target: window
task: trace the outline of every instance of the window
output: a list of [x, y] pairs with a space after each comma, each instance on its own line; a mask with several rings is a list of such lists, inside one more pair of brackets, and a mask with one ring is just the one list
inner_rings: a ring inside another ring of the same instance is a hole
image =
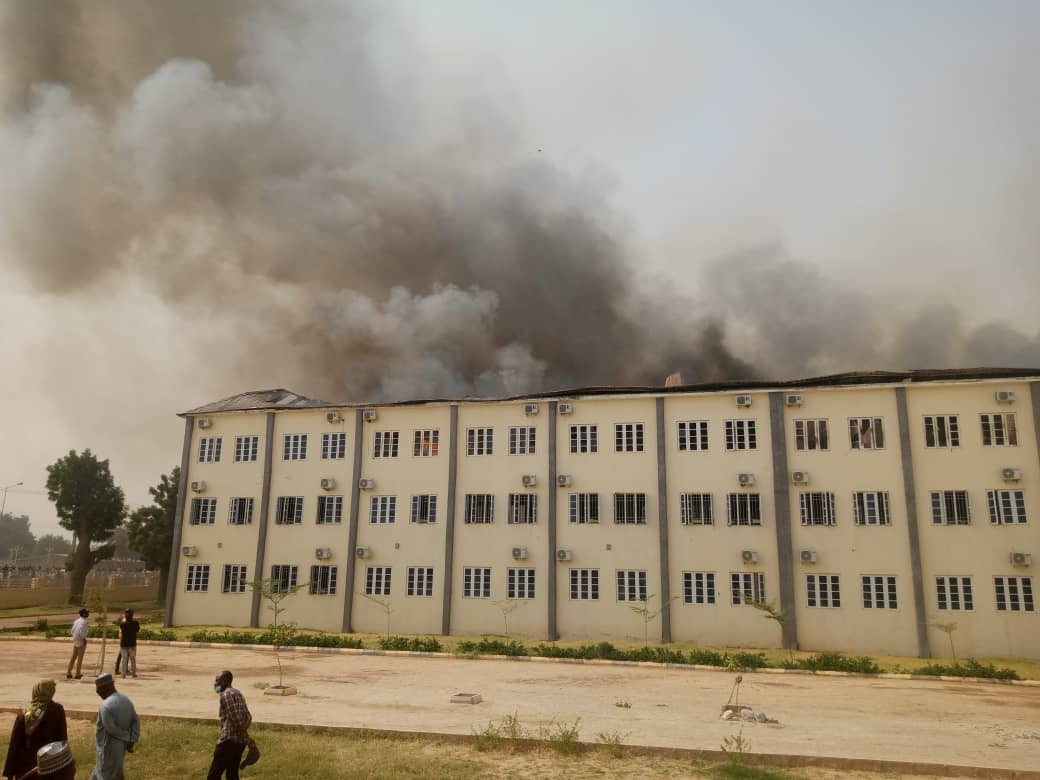
[[377, 596], [389, 596], [391, 593], [391, 586], [392, 572], [391, 567], [367, 567], [366, 572], [366, 582], [365, 591], [366, 595]]
[[298, 581], [298, 567], [295, 565], [273, 565], [271, 568], [272, 592], [277, 593], [287, 593], [296, 588]]
[[414, 431], [413, 440], [413, 457], [433, 457], [439, 454], [439, 429], [424, 429]]
[[708, 421], [679, 421], [678, 426], [678, 451], [708, 451]]
[[343, 496], [319, 496], [317, 500], [317, 509], [316, 524], [338, 524], [342, 523]]
[[234, 462], [255, 462], [258, 458], [258, 436], [237, 436], [235, 440], [235, 451]]
[[536, 454], [536, 427], [511, 427], [509, 430], [509, 455], [531, 455]]
[[535, 524], [537, 521], [537, 495], [533, 494], [509, 494], [508, 501], [508, 515], [507, 522], [510, 524]]
[[199, 462], [220, 462], [222, 444], [222, 437], [202, 437], [199, 442]]
[[599, 495], [594, 493], [570, 493], [569, 498], [569, 515], [571, 524], [580, 524], [599, 523]]
[[967, 491], [959, 490], [949, 490], [947, 491], [934, 491], [930, 493], [932, 509], [933, 524], [960, 525], [966, 525], [970, 523], [970, 505]]
[[795, 439], [796, 449], [800, 451], [813, 450], [829, 450], [829, 439], [828, 422], [824, 419], [817, 420], [795, 420]]
[[727, 497], [727, 524], [731, 526], [743, 526], [762, 525], [760, 493], [729, 493]]
[[507, 568], [507, 599], [535, 599], [535, 568]]
[[463, 593], [463, 597], [470, 598], [490, 598], [491, 594], [491, 569], [488, 567], [464, 567]]
[[646, 524], [646, 495], [642, 493], [614, 493], [614, 524]]
[[345, 459], [346, 451], [346, 432], [322, 433], [322, 448], [321, 459], [326, 460], [341, 459]]
[[467, 494], [465, 497], [464, 512], [464, 524], [489, 524], [493, 522], [494, 496], [489, 494]]
[[937, 416], [925, 416], [924, 419], [926, 448], [954, 448], [959, 446], [959, 438], [958, 419], [957, 415], [941, 415]]
[[731, 573], [731, 605], [743, 605], [753, 603], [764, 603], [766, 599], [764, 573], [758, 572], [742, 572], [738, 573]]
[[898, 604], [897, 600], [896, 581], [895, 576], [887, 575], [862, 575], [863, 608], [868, 609], [897, 609]]
[[411, 497], [411, 505], [410, 522], [421, 524], [436, 523], [437, 496], [425, 494], [423, 495], [415, 495]]
[[1031, 612], [1035, 611], [1031, 577], [1006, 577], [996, 576], [994, 580], [997, 611], [1024, 611]]
[[276, 503], [275, 525], [296, 525], [302, 523], [303, 509], [303, 497], [278, 497]]
[[254, 499], [250, 497], [237, 497], [230, 499], [229, 518], [229, 523], [233, 525], [246, 525], [251, 524], [254, 503]]
[[245, 593], [247, 589], [247, 565], [224, 565], [223, 570], [222, 593]]
[[645, 602], [647, 598], [647, 572], [640, 570], [618, 570], [616, 574], [617, 582], [617, 600], [623, 602], [629, 601], [633, 602], [640, 601]]
[[1024, 499], [1024, 490], [987, 490], [987, 497], [991, 524], [1023, 524], [1027, 522]]
[[570, 426], [570, 453], [575, 454], [579, 454], [594, 453], [598, 452], [598, 430], [597, 425], [574, 425]]
[[400, 435], [398, 431], [376, 431], [374, 435], [374, 443], [373, 458], [397, 458], [399, 453], [399, 441]]
[[599, 600], [599, 569], [570, 569], [570, 599], [575, 600]]
[[433, 567], [407, 567], [407, 585], [406, 596], [432, 597], [433, 593]]
[[840, 584], [838, 575], [806, 575], [807, 599], [807, 607], [836, 608], [841, 607], [840, 592]]
[[891, 525], [888, 491], [862, 491], [853, 493], [854, 524], [859, 525]]
[[469, 428], [467, 431], [467, 455], [474, 456], [489, 456], [493, 454], [493, 428]]
[[290, 461], [305, 460], [307, 453], [307, 444], [308, 438], [307, 434], [285, 434], [283, 441], [283, 460]]
[[800, 516], [802, 525], [823, 525], [832, 526], [836, 524], [835, 495], [831, 492], [801, 492], [800, 497]]
[[624, 423], [615, 425], [615, 452], [644, 452], [644, 427], [643, 423]]
[[310, 571], [309, 593], [312, 595], [336, 595], [337, 579], [338, 567], [327, 565], [311, 565]]
[[187, 592], [208, 592], [210, 566], [207, 564], [202, 565], [188, 565], [185, 583], [185, 588]]
[[702, 605], [716, 603], [715, 573], [711, 572], [683, 572], [684, 592], [684, 603]]
[[1017, 429], [1015, 417], [1013, 413], [980, 414], [982, 435], [982, 442], [984, 446], [1017, 446]]
[[746, 420], [725, 420], [726, 451], [749, 450], [757, 449], [756, 421], [752, 419]]
[[936, 580], [937, 604], [939, 610], [964, 611], [973, 611], [973, 599], [972, 578], [967, 576], [937, 576]]
[[870, 417], [866, 418], [850, 418], [849, 423], [850, 445], [852, 449], [882, 449], [884, 445], [884, 438], [882, 418], [878, 417]]
[[704, 493], [680, 493], [680, 520], [683, 525], [713, 525], [713, 505], [712, 494]]
[[371, 498], [370, 511], [370, 524], [392, 524], [396, 522], [396, 496], [374, 496]]
[[217, 499], [213, 498], [193, 498], [191, 502], [190, 513], [190, 525], [213, 525], [215, 521], [217, 503]]

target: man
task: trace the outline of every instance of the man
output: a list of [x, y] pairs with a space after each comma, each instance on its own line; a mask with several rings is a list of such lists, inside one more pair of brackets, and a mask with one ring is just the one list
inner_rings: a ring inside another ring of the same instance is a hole
[[112, 675], [105, 673], [96, 678], [95, 683], [98, 696], [103, 700], [100, 707], [96, 727], [96, 764], [89, 780], [124, 780], [123, 768], [125, 753], [133, 751], [134, 746], [140, 739], [140, 722], [133, 704], [126, 696], [116, 691]]
[[82, 679], [82, 665], [85, 654], [89, 625], [88, 621], [89, 613], [88, 609], [82, 608], [79, 612], [79, 618], [73, 623], [71, 631], [73, 646], [72, 656], [70, 659], [67, 671], [67, 679], [73, 679], [73, 668], [75, 664], [75, 679]]
[[231, 686], [234, 677], [230, 671], [224, 670], [215, 678], [214, 691], [220, 695], [219, 711], [220, 733], [215, 749], [207, 780], [219, 780], [226, 771], [226, 780], [239, 780], [239, 764], [248, 739], [248, 729], [251, 723], [251, 716], [242, 693]]
[[120, 648], [119, 659], [117, 663], [117, 671], [121, 666], [121, 673], [124, 680], [129, 669], [133, 677], [137, 678], [136, 653], [137, 636], [140, 630], [140, 624], [133, 616], [133, 609], [127, 608], [124, 614], [124, 618], [119, 624]]
[[36, 755], [36, 767], [26, 774], [22, 776], [21, 780], [31, 780], [29, 778], [46, 777], [50, 780], [74, 780], [76, 772], [76, 766], [71, 749], [67, 741], [56, 741], [47, 744], [40, 748]]

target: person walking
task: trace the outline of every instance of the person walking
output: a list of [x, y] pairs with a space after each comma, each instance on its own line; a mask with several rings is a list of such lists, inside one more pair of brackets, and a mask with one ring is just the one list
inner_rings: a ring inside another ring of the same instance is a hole
[[220, 731], [207, 780], [219, 780], [224, 775], [229, 780], [239, 780], [239, 763], [249, 740], [248, 731], [252, 719], [243, 695], [240, 691], [232, 687], [233, 676], [230, 671], [224, 670], [215, 679], [214, 690], [219, 696], [219, 715]]
[[22, 776], [20, 780], [28, 780], [39, 777], [45, 777], [51, 780], [74, 780], [76, 772], [76, 766], [71, 749], [67, 741], [56, 741], [45, 745], [38, 751], [36, 755], [34, 768]]
[[17, 714], [13, 727], [3, 771], [3, 778], [18, 778], [32, 770], [37, 765], [37, 751], [49, 743], [59, 741], [63, 742], [67, 740], [67, 723], [64, 707], [53, 700], [56, 690], [56, 681], [45, 679], [37, 682], [33, 687], [31, 701], [28, 707]]
[[112, 675], [105, 673], [96, 678], [95, 683], [98, 696], [103, 700], [99, 710], [96, 728], [96, 764], [89, 780], [124, 780], [123, 767], [126, 753], [132, 752], [141, 735], [140, 722], [133, 704], [129, 698], [116, 691]]
[[75, 665], [75, 679], [82, 679], [82, 665], [86, 650], [89, 627], [88, 619], [90, 612], [82, 607], [79, 611], [79, 617], [74, 621], [71, 631], [73, 649], [67, 671], [67, 679], [73, 679], [73, 669]]
[[133, 677], [137, 677], [136, 655], [137, 637], [140, 631], [140, 623], [135, 619], [133, 610], [129, 608], [125, 610], [123, 619], [119, 624], [120, 649], [117, 672], [121, 666], [122, 679], [125, 679], [129, 670]]

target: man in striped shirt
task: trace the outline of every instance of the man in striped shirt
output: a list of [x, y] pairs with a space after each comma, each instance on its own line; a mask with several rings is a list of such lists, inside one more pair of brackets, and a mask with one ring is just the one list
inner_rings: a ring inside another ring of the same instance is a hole
[[231, 686], [233, 676], [231, 672], [225, 670], [216, 677], [214, 689], [220, 698], [219, 712], [220, 734], [206, 780], [219, 780], [224, 775], [228, 780], [239, 780], [239, 764], [248, 739], [248, 729], [251, 723], [251, 716], [242, 693]]

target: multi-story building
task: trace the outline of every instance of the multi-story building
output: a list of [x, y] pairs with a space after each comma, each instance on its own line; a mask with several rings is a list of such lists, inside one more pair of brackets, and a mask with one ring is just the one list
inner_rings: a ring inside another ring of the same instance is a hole
[[[288, 619], [313, 630], [376, 632], [386, 630], [388, 614], [397, 633], [478, 634], [504, 632], [547, 639], [642, 639], [644, 618], [633, 607], [661, 612], [650, 624], [653, 638], [712, 646], [783, 647], [924, 656], [945, 651], [948, 637], [936, 625], [956, 623], [955, 642], [961, 655], [1040, 657], [1040, 622], [1034, 589], [1035, 555], [1040, 554], [1040, 370], [985, 370], [849, 374], [790, 382], [753, 382], [654, 388], [597, 388], [500, 399], [350, 405], [320, 402], [283, 390], [249, 392], [186, 412], [181, 484], [167, 614], [173, 624], [261, 625], [271, 620], [247, 584], [258, 575], [305, 588], [283, 602]], [[788, 616], [781, 626], [753, 605], [768, 603]]]

